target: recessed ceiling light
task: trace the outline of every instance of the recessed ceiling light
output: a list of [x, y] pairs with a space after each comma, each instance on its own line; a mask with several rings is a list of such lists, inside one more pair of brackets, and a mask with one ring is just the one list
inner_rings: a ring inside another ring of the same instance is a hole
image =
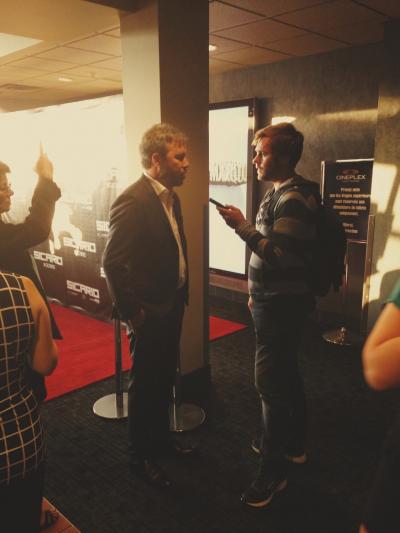
[[21, 36], [9, 34], [4, 33], [0, 33], [0, 57], [6, 56], [17, 51], [27, 48], [43, 41], [40, 40]]
[[74, 80], [71, 78], [60, 76], [59, 78], [58, 76], [58, 81], [65, 82], [71, 82]]
[[213, 44], [209, 44], [209, 52], [212, 52], [216, 50], [217, 48], [217, 46]]

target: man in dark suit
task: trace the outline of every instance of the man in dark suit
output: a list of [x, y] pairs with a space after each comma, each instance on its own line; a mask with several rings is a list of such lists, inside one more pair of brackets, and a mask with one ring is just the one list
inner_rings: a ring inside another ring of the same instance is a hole
[[[1, 216], [6, 214], [11, 208], [11, 198], [14, 193], [7, 178], [10, 168], [4, 163], [0, 161], [0, 269], [26, 276], [33, 281], [46, 302], [46, 296], [34, 260], [29, 251], [30, 248], [46, 240], [50, 232], [55, 209], [55, 204], [61, 195], [60, 190], [53, 180], [53, 165], [41, 148], [39, 158], [34, 169], [38, 176], [38, 181], [34, 191], [29, 214], [23, 222], [15, 224], [11, 223]], [[28, 373], [33, 372], [28, 378], [38, 400], [43, 401], [46, 396], [46, 390], [43, 377], [28, 369]], [[52, 326], [53, 337], [60, 340], [61, 336], [50, 309], [49, 309]]]
[[186, 151], [187, 137], [172, 125], [161, 123], [152, 127], [144, 134], [140, 147], [141, 158], [144, 171], [140, 179], [126, 189], [113, 203], [110, 213], [110, 232], [103, 259], [108, 285], [119, 317], [127, 323], [133, 364], [131, 369], [128, 393], [128, 419], [131, 471], [157, 487], [169, 487], [170, 481], [162, 468], [155, 462], [163, 453], [172, 452], [179, 454], [191, 453], [192, 449], [180, 447], [170, 438], [169, 425], [169, 405], [176, 369], [184, 307], [188, 300], [188, 280], [186, 242], [184, 233], [180, 201], [173, 188], [182, 185], [189, 165]]

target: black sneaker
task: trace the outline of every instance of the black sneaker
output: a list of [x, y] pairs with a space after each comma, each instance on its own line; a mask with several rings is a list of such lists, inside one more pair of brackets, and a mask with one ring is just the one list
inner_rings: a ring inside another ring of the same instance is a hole
[[241, 502], [246, 505], [255, 508], [259, 508], [266, 507], [272, 500], [275, 495], [285, 489], [287, 485], [287, 479], [285, 478], [277, 480], [266, 480], [259, 474], [257, 478], [252, 483], [248, 489], [241, 495]]
[[[285, 454], [285, 458], [289, 461], [296, 464], [302, 464], [306, 463], [307, 459], [306, 453], [304, 452], [292, 452]], [[251, 443], [251, 447], [254, 452], [259, 455], [261, 454], [260, 444], [258, 439], [253, 439]]]

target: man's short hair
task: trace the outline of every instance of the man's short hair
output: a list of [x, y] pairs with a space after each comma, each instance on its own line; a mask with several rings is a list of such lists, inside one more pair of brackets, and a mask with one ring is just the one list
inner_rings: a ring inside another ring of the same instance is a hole
[[151, 157], [155, 152], [165, 157], [168, 151], [168, 146], [175, 143], [180, 144], [187, 144], [187, 136], [177, 128], [167, 123], [160, 123], [153, 126], [144, 133], [139, 148], [143, 168], [147, 169], [151, 167]]
[[289, 162], [295, 167], [299, 160], [302, 154], [304, 138], [303, 134], [299, 131], [290, 123], [283, 122], [275, 125], [271, 125], [261, 129], [256, 132], [252, 144], [255, 146], [260, 139], [267, 137], [271, 139], [271, 150], [274, 155], [287, 157], [289, 155]]
[[6, 176], [6, 174], [10, 172], [10, 169], [8, 165], [1, 161], [0, 162], [0, 176]]

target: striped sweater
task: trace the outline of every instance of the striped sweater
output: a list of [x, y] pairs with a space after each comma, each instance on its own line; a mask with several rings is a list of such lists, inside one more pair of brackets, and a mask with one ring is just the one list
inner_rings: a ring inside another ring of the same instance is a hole
[[276, 192], [273, 187], [266, 194], [261, 202], [256, 219], [256, 227], [245, 221], [236, 228], [236, 232], [247, 244], [252, 252], [249, 264], [248, 275], [249, 293], [270, 296], [280, 294], [301, 294], [310, 291], [306, 279], [311, 257], [311, 249], [316, 235], [315, 214], [321, 202], [317, 184], [296, 175], [287, 181]]

